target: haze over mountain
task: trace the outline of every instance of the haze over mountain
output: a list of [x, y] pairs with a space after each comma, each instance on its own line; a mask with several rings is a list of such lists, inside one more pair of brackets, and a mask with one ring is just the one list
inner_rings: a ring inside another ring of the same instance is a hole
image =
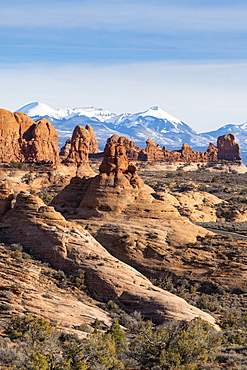
[[242, 151], [247, 150], [247, 123], [238, 125], [230, 124], [224, 126], [214, 131], [202, 133], [198, 133], [185, 123], [166, 112], [158, 106], [154, 106], [143, 112], [133, 113], [125, 113], [117, 115], [107, 110], [93, 107], [54, 109], [44, 103], [34, 102], [22, 107], [17, 111], [25, 113], [35, 120], [44, 117], [51, 121], [59, 133], [59, 142], [62, 146], [66, 139], [70, 137], [75, 126], [89, 124], [93, 127], [96, 137], [99, 142], [99, 149], [103, 150], [107, 139], [114, 134], [131, 138], [136, 144], [142, 148], [146, 147], [146, 141], [148, 138], [154, 140], [156, 144], [165, 145], [170, 150], [175, 149], [179, 149], [183, 143], [187, 143], [194, 149], [205, 150], [210, 141], [215, 143], [218, 136], [232, 132], [236, 134], [237, 141], [240, 145]]

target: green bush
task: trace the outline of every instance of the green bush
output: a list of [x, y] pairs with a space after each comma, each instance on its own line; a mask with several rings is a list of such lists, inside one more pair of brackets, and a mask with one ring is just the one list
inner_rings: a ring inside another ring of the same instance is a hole
[[162, 370], [169, 369], [197, 369], [197, 365], [204, 363], [216, 356], [218, 349], [221, 343], [221, 339], [219, 333], [214, 330], [211, 326], [200, 318], [197, 318], [189, 322], [182, 322], [160, 327], [159, 329], [153, 330], [148, 329], [140, 332], [130, 346], [132, 356], [138, 360], [145, 369], [151, 369], [157, 366]]

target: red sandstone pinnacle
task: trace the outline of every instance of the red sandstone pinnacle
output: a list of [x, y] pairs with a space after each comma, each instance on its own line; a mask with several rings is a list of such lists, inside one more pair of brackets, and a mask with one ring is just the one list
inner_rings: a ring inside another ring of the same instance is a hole
[[61, 148], [61, 155], [65, 156], [63, 163], [68, 164], [83, 165], [88, 163], [88, 154], [94, 153], [98, 153], [98, 143], [95, 137], [92, 127], [87, 124], [85, 128], [79, 125], [74, 128], [74, 130], [71, 139], [67, 140], [65, 146]]
[[122, 137], [118, 135], [114, 135], [107, 139], [107, 143], [113, 142], [121, 144], [125, 146], [127, 156], [129, 160], [136, 160], [138, 159], [138, 155], [141, 149], [137, 146], [136, 146], [134, 141], [129, 139], [128, 137]]
[[237, 162], [241, 162], [241, 160], [240, 149], [239, 144], [236, 143], [236, 138], [234, 134], [228, 134], [220, 136], [219, 136], [217, 140], [218, 156], [218, 160], [224, 160]]

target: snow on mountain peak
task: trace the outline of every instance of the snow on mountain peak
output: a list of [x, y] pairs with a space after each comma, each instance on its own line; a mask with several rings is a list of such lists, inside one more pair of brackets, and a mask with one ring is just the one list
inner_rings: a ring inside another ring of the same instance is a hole
[[32, 117], [37, 116], [52, 116], [55, 114], [56, 110], [55, 110], [49, 106], [43, 103], [35, 102], [34, 102], [26, 105], [19, 109], [18, 112], [21, 112], [26, 114]]
[[173, 116], [166, 112], [158, 106], [155, 106], [151, 107], [146, 111], [140, 114], [140, 115], [145, 117], [146, 116], [152, 116], [156, 118], [166, 120], [177, 124], [181, 124], [181, 121]]
[[64, 119], [67, 120], [76, 116], [85, 116], [91, 118], [95, 118], [100, 121], [104, 121], [109, 118], [115, 116], [115, 114], [101, 108], [88, 107], [82, 108], [73, 108], [75, 109], [68, 108], [58, 109], [54, 109], [43, 103], [35, 102], [27, 105], [23, 107], [17, 111], [22, 112], [32, 117], [43, 117], [47, 116], [51, 119], [62, 120]]

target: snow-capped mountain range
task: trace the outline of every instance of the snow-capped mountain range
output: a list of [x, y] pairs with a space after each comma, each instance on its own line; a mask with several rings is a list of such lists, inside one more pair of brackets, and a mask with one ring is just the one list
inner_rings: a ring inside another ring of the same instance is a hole
[[237, 140], [241, 147], [242, 153], [247, 150], [247, 122], [239, 125], [229, 124], [224, 126], [215, 131], [204, 133], [197, 133], [188, 125], [182, 121], [174, 117], [157, 106], [152, 107], [143, 112], [135, 113], [125, 113], [118, 115], [107, 110], [100, 108], [87, 107], [83, 108], [76, 108], [54, 109], [43, 103], [35, 102], [27, 105], [17, 110], [30, 116], [33, 120], [37, 120], [43, 117], [49, 119], [57, 130], [59, 135], [59, 143], [61, 147], [65, 143], [66, 139], [71, 137], [73, 130], [76, 125], [83, 125], [90, 124], [94, 129], [96, 137], [99, 142], [99, 149], [103, 150], [107, 139], [114, 134], [122, 136], [127, 136], [135, 142], [140, 148], [145, 148], [147, 139], [153, 139], [156, 144], [165, 145], [168, 150], [180, 149], [183, 142], [187, 143], [195, 150], [205, 150], [210, 142], [216, 143], [217, 136], [232, 132], [236, 134]]
[[150, 108], [144, 112], [134, 113], [125, 113], [117, 115], [101, 108], [86, 107], [84, 108], [76, 108], [54, 109], [43, 103], [34, 102], [27, 105], [17, 110], [17, 111], [25, 113], [30, 116], [33, 120], [37, 120], [43, 117], [49, 119], [57, 130], [59, 135], [59, 144], [63, 145], [66, 139], [71, 137], [73, 130], [76, 125], [84, 125], [89, 124], [93, 127], [96, 137], [99, 142], [99, 148], [103, 151], [107, 138], [115, 134], [126, 136], [135, 141], [136, 145], [145, 148], [147, 139], [153, 139], [156, 144], [165, 145], [169, 149], [179, 149], [184, 141], [194, 148], [201, 147], [207, 147], [210, 140], [215, 141], [213, 137], [209, 138], [197, 133], [188, 125], [156, 106]]

